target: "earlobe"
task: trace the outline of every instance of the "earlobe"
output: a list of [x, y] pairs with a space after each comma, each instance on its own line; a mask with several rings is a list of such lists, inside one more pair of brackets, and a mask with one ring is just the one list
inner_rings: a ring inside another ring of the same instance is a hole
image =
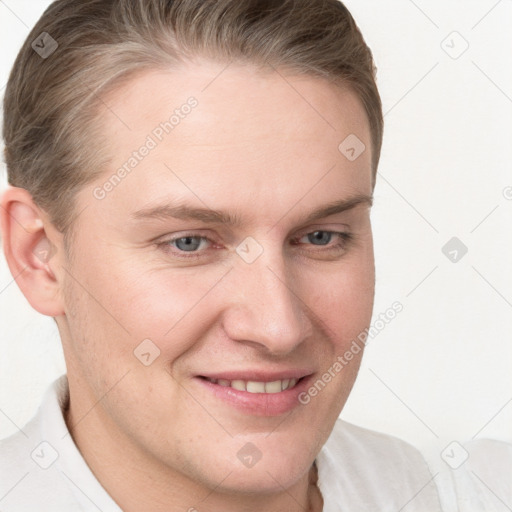
[[3, 248], [8, 265], [13, 276], [22, 292], [34, 309], [43, 314], [50, 316], [58, 316], [63, 314], [63, 307], [60, 290], [61, 284], [56, 276], [58, 249], [61, 237], [58, 231], [53, 227], [44, 213], [34, 202], [29, 192], [24, 189], [14, 187], [10, 187], [3, 193], [0, 204], [0, 214]]

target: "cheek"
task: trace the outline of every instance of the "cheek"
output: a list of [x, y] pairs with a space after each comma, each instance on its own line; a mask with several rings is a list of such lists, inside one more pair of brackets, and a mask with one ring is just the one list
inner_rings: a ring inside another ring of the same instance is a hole
[[374, 273], [373, 258], [362, 258], [352, 262], [347, 260], [325, 272], [318, 272], [312, 271], [307, 275], [303, 273], [300, 296], [305, 298], [304, 301], [328, 329], [339, 349], [349, 342], [368, 326], [371, 320], [374, 296]]
[[89, 296], [81, 298], [81, 312], [86, 311], [89, 319], [88, 330], [106, 339], [104, 345], [98, 348], [104, 353], [108, 350], [118, 359], [130, 364], [141, 365], [134, 357], [133, 351], [145, 340], [149, 339], [162, 354], [155, 366], [160, 366], [177, 358], [192, 347], [197, 340], [207, 332], [218, 313], [218, 293], [222, 291], [222, 277], [229, 269], [222, 267], [211, 268], [201, 267], [174, 269], [158, 267], [148, 269], [148, 263], [133, 258], [131, 262], [121, 262], [112, 268], [101, 263], [89, 265], [82, 278], [88, 284]]

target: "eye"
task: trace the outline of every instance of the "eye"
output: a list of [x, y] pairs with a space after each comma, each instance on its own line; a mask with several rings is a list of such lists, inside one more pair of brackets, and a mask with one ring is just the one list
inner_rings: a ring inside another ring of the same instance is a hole
[[344, 254], [348, 249], [354, 237], [353, 233], [345, 232], [341, 232], [325, 230], [316, 230], [297, 237], [291, 242], [303, 250], [307, 251], [311, 254], [322, 255], [337, 255]]
[[[328, 231], [315, 231], [300, 238], [299, 241], [301, 243], [309, 243], [315, 245], [328, 245], [331, 241], [335, 233]], [[306, 239], [306, 241], [302, 240]]]
[[205, 249], [208, 245], [208, 241], [205, 237], [197, 236], [185, 236], [183, 237], [176, 238], [168, 241], [168, 244], [180, 251], [187, 252], [194, 252], [200, 249]]
[[339, 243], [350, 239], [351, 235], [348, 233], [337, 232], [321, 230], [319, 230], [307, 234], [297, 239], [297, 242], [301, 244], [310, 244], [320, 246], [326, 246], [335, 241]]

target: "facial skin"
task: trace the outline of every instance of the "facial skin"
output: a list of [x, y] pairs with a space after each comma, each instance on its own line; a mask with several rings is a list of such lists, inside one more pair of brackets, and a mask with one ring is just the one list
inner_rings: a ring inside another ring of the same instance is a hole
[[[343, 200], [371, 195], [371, 145], [367, 118], [355, 94], [316, 78], [258, 71], [250, 66], [217, 64], [202, 61], [173, 72], [145, 72], [104, 99], [108, 106], [100, 114], [102, 132], [112, 157], [110, 168], [77, 195], [78, 216], [70, 259], [64, 251], [62, 237], [23, 193], [7, 192], [3, 202], [7, 210], [56, 247], [51, 259], [18, 281], [34, 308], [57, 318], [67, 365], [72, 403], [66, 419], [75, 442], [98, 479], [124, 511], [185, 511], [193, 507], [200, 511], [304, 510], [308, 501], [308, 473], [317, 454], [328, 437], [355, 381], [362, 351], [307, 405], [299, 404], [283, 414], [266, 415], [245, 411], [215, 396], [198, 376], [221, 372], [300, 372], [310, 374], [314, 384], [370, 323], [374, 291], [374, 266], [369, 204], [363, 201], [348, 210], [306, 222], [311, 212]], [[199, 103], [103, 200], [93, 194], [143, 143], [149, 133], [192, 95]], [[239, 221], [232, 225], [207, 220], [165, 217], [143, 218], [134, 213], [164, 204], [225, 212]], [[354, 161], [349, 161], [337, 147], [350, 134], [355, 134], [368, 148]], [[147, 338], [159, 348], [161, 354], [147, 367], [134, 356], [134, 350]], [[263, 253], [250, 264], [235, 249], [248, 236], [256, 241]], [[261, 459], [249, 469], [236, 454], [249, 442], [261, 452]], [[188, 241], [169, 242], [182, 236], [208, 238], [188, 240], [198, 251], [180, 251]], [[15, 242], [5, 248], [12, 271], [16, 270]], [[350, 241], [325, 233], [307, 237], [317, 231], [352, 233]], [[4, 230], [17, 234], [4, 213]]]

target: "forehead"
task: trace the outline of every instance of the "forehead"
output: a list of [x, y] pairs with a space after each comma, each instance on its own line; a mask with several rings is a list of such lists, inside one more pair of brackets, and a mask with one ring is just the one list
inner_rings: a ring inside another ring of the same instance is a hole
[[[336, 187], [347, 195], [371, 193], [371, 147], [368, 121], [363, 107], [354, 92], [336, 86], [321, 78], [295, 75], [274, 69], [261, 70], [249, 65], [232, 64], [228, 65], [205, 61], [187, 64], [175, 70], [145, 71], [105, 97], [103, 111], [100, 116], [102, 135], [111, 157], [111, 166], [95, 185], [101, 184], [124, 165], [123, 184], [108, 194], [108, 202], [113, 206], [121, 201], [131, 207], [176, 189], [216, 200], [219, 207], [227, 207], [234, 202], [244, 205], [256, 197], [266, 196], [270, 204], [272, 193], [286, 201], [287, 195], [296, 201], [305, 190], [321, 180], [323, 187], [307, 196], [315, 199], [315, 193]], [[353, 146], [360, 155], [354, 160], [342, 152], [347, 144]]]
[[336, 140], [350, 130], [364, 140], [368, 135], [368, 123], [366, 114], [356, 94], [347, 88], [339, 87], [324, 79], [307, 75], [299, 75], [275, 68], [261, 69], [249, 64], [224, 64], [207, 61], [198, 61], [194, 63], [189, 62], [174, 70], [156, 70], [139, 73], [127, 83], [111, 92], [105, 100], [105, 107], [102, 117], [105, 129], [110, 133], [122, 133], [126, 142], [130, 141], [132, 135], [138, 136], [140, 131], [150, 133], [155, 120], [165, 121], [192, 96], [197, 99], [200, 113], [192, 123], [180, 123], [180, 143], [198, 144], [205, 135], [218, 145], [226, 144], [233, 145], [235, 133], [238, 142], [250, 144], [253, 139], [271, 139], [278, 134], [284, 137], [303, 138], [329, 137]]

